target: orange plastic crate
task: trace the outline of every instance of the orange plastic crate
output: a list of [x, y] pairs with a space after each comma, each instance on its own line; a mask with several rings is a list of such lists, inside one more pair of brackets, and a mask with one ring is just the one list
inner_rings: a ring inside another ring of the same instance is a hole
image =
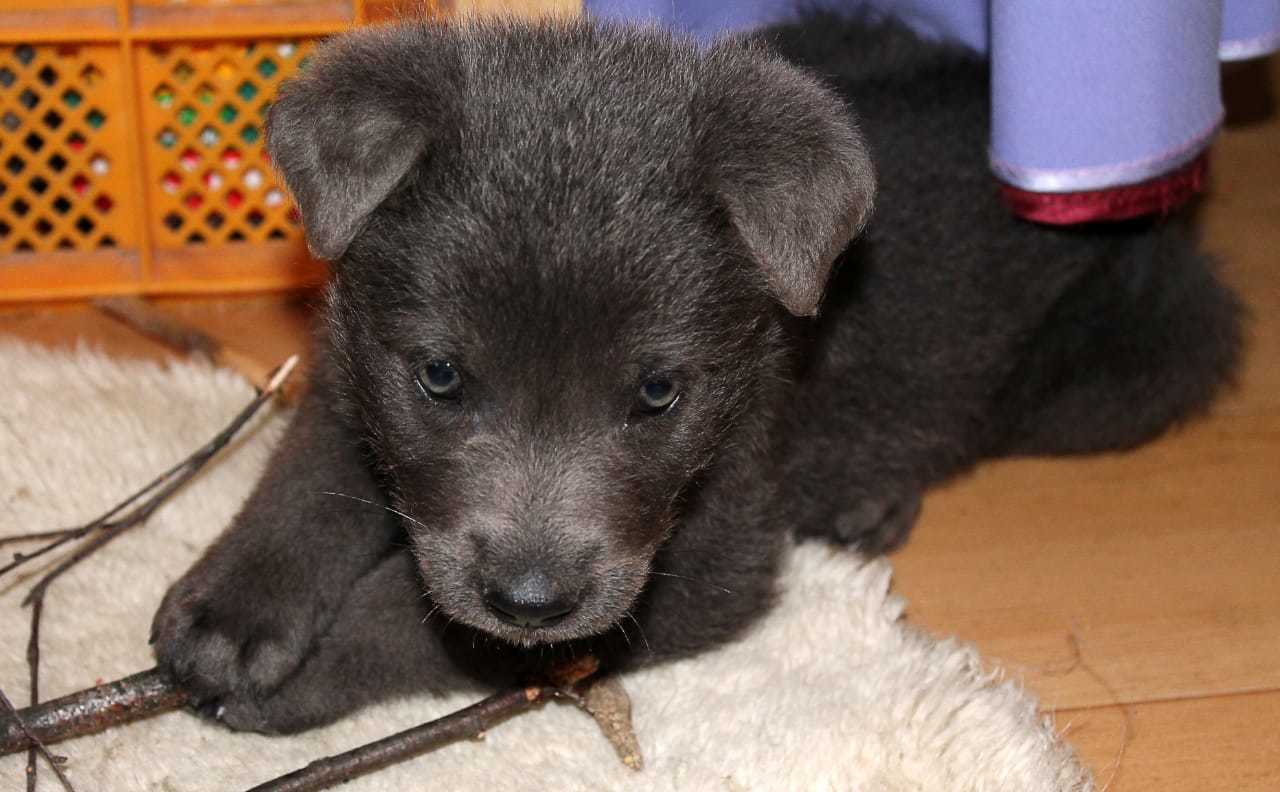
[[251, 290], [292, 287], [317, 281], [324, 266], [307, 256], [295, 210], [267, 161], [262, 143], [265, 115], [281, 81], [303, 68], [317, 40], [383, 14], [392, 4], [345, 0], [9, 0], [0, 12], [0, 300], [40, 299], [97, 294]]

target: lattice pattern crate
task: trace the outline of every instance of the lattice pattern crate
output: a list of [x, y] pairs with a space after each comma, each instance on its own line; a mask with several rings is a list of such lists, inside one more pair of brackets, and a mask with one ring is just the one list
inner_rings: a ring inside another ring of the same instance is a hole
[[125, 100], [119, 48], [108, 45], [21, 45], [0, 47], [0, 198], [0, 255], [133, 247], [136, 242], [132, 219], [123, 208], [129, 204], [131, 166], [126, 128], [119, 110]]
[[314, 42], [276, 39], [263, 41], [148, 45], [138, 58], [146, 149], [151, 235], [157, 247], [271, 242], [301, 238], [297, 215], [271, 170], [261, 143], [266, 114], [279, 83], [303, 65]]
[[316, 41], [371, 19], [385, 18], [390, 6], [433, 15], [441, 6], [432, 0], [0, 0], [0, 301], [115, 293], [246, 290], [292, 287], [318, 281], [325, 267], [307, 256], [298, 217], [265, 156], [263, 138], [267, 109], [281, 82], [301, 68]]

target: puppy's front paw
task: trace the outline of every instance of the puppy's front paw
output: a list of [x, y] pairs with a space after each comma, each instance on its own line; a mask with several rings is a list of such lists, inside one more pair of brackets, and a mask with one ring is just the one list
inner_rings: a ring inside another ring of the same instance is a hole
[[903, 494], [885, 495], [860, 499], [855, 506], [838, 514], [832, 528], [835, 540], [856, 546], [860, 551], [869, 555], [877, 555], [895, 550], [904, 543], [920, 513], [922, 501], [920, 492], [914, 491]]
[[264, 696], [279, 687], [298, 667], [314, 639], [316, 607], [305, 598], [274, 590], [269, 582], [244, 576], [217, 577], [197, 568], [170, 589], [153, 620], [152, 639], [159, 664], [190, 689], [197, 699], [213, 707], [229, 696]]
[[309, 707], [292, 705], [292, 696], [283, 693], [290, 685], [286, 682], [281, 691], [273, 694], [251, 693], [228, 693], [220, 697], [203, 702], [196, 708], [202, 716], [220, 722], [235, 731], [250, 731], [268, 734], [287, 734], [299, 732], [324, 722], [325, 718], [317, 718]]

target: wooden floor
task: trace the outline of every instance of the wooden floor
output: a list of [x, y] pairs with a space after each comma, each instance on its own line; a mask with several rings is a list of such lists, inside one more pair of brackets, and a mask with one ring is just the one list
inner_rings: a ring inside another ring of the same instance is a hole
[[[1215, 148], [1215, 191], [1204, 207], [1202, 223], [1208, 246], [1226, 260], [1226, 274], [1251, 304], [1250, 349], [1239, 387], [1209, 417], [1135, 453], [1080, 460], [1013, 461], [990, 464], [930, 496], [913, 540], [896, 558], [896, 588], [909, 600], [909, 620], [936, 632], [960, 636], [1040, 696], [1045, 708], [1110, 790], [1280, 790], [1280, 191], [1280, 120], [1273, 114], [1264, 121], [1228, 128]], [[313, 294], [159, 302], [166, 309], [269, 362], [300, 348]], [[0, 331], [58, 347], [83, 339], [121, 356], [164, 356], [166, 351], [80, 305], [0, 308]]]

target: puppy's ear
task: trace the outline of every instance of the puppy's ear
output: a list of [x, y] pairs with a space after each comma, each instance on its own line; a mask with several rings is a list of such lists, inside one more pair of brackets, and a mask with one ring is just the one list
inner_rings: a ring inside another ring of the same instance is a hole
[[709, 166], [712, 186], [728, 208], [734, 224], [778, 300], [794, 315], [815, 315], [835, 259], [865, 223], [871, 209], [875, 185], [874, 171], [864, 142], [844, 101], [809, 75], [751, 45], [728, 41], [707, 53], [707, 76], [695, 111], [700, 154]]
[[267, 126], [267, 147], [274, 166], [282, 175], [300, 210], [309, 248], [319, 259], [338, 260], [371, 214], [411, 168], [438, 142], [456, 99], [458, 67], [449, 36], [426, 24], [364, 29], [321, 46], [306, 70], [284, 86], [271, 108]]

